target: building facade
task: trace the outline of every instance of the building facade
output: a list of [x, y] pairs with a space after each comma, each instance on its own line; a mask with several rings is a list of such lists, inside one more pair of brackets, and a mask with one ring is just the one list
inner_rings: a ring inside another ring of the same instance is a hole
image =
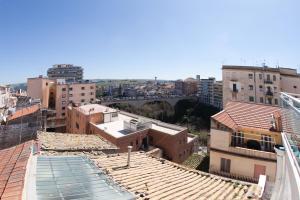
[[223, 94], [222, 81], [216, 81], [214, 77], [210, 77], [207, 79], [200, 79], [200, 81], [198, 83], [198, 89], [197, 96], [199, 97], [199, 101], [205, 104], [210, 105], [211, 105], [217, 108], [222, 109], [223, 105]]
[[223, 65], [222, 69], [223, 83], [223, 105], [225, 106], [227, 102], [232, 101], [238, 101], [265, 104], [278, 105], [279, 103], [280, 92], [296, 93], [300, 93], [300, 76], [295, 69], [283, 68], [280, 67], [276, 68], [271, 68], [264, 65], [263, 67], [249, 66], [239, 66]]
[[198, 142], [196, 137], [189, 134], [186, 128], [170, 124], [168, 124], [155, 120], [131, 114], [125, 112], [121, 112], [111, 108], [96, 104], [92, 104], [88, 105], [84, 105], [79, 107], [68, 107], [67, 122], [67, 132], [81, 134], [96, 134], [106, 139], [120, 148], [120, 152], [124, 152], [128, 150], [128, 146], [133, 146], [133, 151], [146, 150], [152, 147], [158, 147], [163, 150], [164, 157], [175, 162], [182, 162], [197, 149]]
[[274, 149], [275, 145], [282, 145], [281, 133], [282, 127], [281, 111], [279, 107], [266, 105], [236, 102], [229, 102], [223, 110], [211, 118], [210, 143], [209, 147], [210, 159], [210, 164], [209, 169], [211, 173], [214, 173], [243, 180], [258, 181], [260, 175], [266, 175], [268, 181], [274, 182], [276, 175], [276, 154]]
[[95, 83], [90, 83], [89, 81], [75, 82], [67, 83], [64, 79], [60, 79], [52, 80], [41, 76], [37, 78], [29, 78], [27, 82], [27, 90], [28, 96], [34, 99], [40, 99], [42, 108], [48, 110], [48, 115], [47, 127], [52, 128], [61, 128], [60, 131], [64, 131], [66, 124], [65, 122], [67, 106], [71, 103], [76, 104], [82, 104], [93, 103], [96, 99], [96, 87]]
[[54, 65], [50, 68], [49, 68], [47, 72], [47, 76], [51, 79], [65, 79], [67, 83], [68, 82], [75, 82], [82, 81], [83, 79], [83, 68], [80, 66], [75, 66], [71, 64], [57, 64], [55, 65]]

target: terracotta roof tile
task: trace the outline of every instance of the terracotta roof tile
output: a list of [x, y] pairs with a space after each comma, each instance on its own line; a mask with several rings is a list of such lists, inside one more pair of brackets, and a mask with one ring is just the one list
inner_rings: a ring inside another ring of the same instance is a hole
[[23, 189], [27, 162], [30, 155], [30, 147], [32, 142], [31, 141], [6, 149], [0, 151], [0, 161], [1, 159], [0, 168], [0, 200], [7, 200], [22, 199], [22, 191]]
[[271, 127], [270, 118], [271, 120], [271, 114], [277, 114], [282, 110], [280, 109], [282, 108], [273, 106], [257, 104], [250, 103], [234, 102], [229, 102], [225, 107], [223, 111], [219, 112], [211, 118], [227, 126], [228, 127], [233, 129], [239, 127], [246, 127], [262, 129], [269, 130]]
[[37, 112], [39, 109], [40, 108], [38, 104], [34, 105], [29, 107], [23, 108], [19, 110], [18, 110], [10, 116], [8, 117], [8, 121], [16, 119], [22, 116], [24, 116]]
[[[194, 200], [203, 199], [259, 199], [260, 187], [255, 184], [237, 181], [187, 168], [181, 165], [176, 164], [169, 161], [148, 156], [146, 153], [138, 152], [133, 152], [131, 155], [131, 168], [126, 167], [127, 161], [127, 153], [120, 154], [113, 156], [102, 155], [94, 158], [94, 162], [116, 181], [118, 183], [136, 195], [137, 199], [148, 199], [152, 200], [161, 199], [167, 200], [180, 199]], [[248, 197], [250, 193], [255, 197]]]

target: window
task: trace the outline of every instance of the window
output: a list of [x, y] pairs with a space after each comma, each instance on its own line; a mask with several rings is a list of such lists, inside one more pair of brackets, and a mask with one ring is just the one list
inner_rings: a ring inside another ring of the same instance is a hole
[[65, 110], [65, 107], [62, 107], [62, 110]]
[[273, 81], [276, 81], [276, 75], [273, 75]]
[[92, 98], [89, 100], [92, 102], [95, 100]]
[[84, 100], [83, 98], [81, 101], [82, 103], [86, 101]]
[[66, 103], [66, 101], [62, 101], [62, 105], [65, 105]]
[[48, 86], [48, 82], [46, 82], [46, 86]]
[[267, 135], [261, 135], [261, 147], [263, 151], [272, 151], [273, 147], [272, 148], [273, 144], [272, 146], [272, 140], [271, 136]]
[[62, 98], [66, 98], [66, 94], [62, 94]]
[[270, 81], [270, 75], [268, 73], [267, 78], [267, 80]]
[[249, 85], [249, 90], [253, 90], [253, 85]]
[[65, 113], [62, 113], [62, 116], [65, 116]]
[[277, 87], [274, 87], [274, 91], [277, 91]]
[[232, 146], [238, 146], [243, 147], [244, 145], [244, 134], [240, 132], [237, 133], [236, 132], [232, 133], [231, 143], [232, 141]]
[[249, 100], [250, 102], [254, 102], [254, 97], [253, 96], [249, 96]]
[[136, 145], [138, 145], [138, 140], [136, 140]]
[[272, 99], [270, 98], [267, 99], [268, 104], [272, 105], [270, 104], [272, 104]]
[[262, 97], [260, 97], [260, 103], [264, 103], [264, 98]]
[[81, 87], [81, 90], [85, 90], [85, 87]]
[[117, 117], [118, 115], [118, 113], [116, 112], [114, 113], [112, 113], [112, 117]]
[[76, 128], [79, 129], [79, 125], [76, 121]]
[[85, 96], [85, 93], [81, 93], [81, 96]]
[[293, 86], [294, 89], [298, 88], [296, 87], [298, 86]]
[[238, 90], [237, 91], [237, 86], [234, 82], [233, 87], [233, 92], [237, 92]]
[[71, 87], [70, 86], [69, 91], [72, 91], [74, 89]]
[[278, 99], [274, 99], [275, 106], [276, 105], [278, 105]]
[[221, 169], [220, 167], [221, 172], [231, 173], [230, 172], [230, 168], [231, 160], [229, 159], [221, 158]]
[[249, 79], [253, 79], [253, 74], [248, 74], [249, 78]]
[[73, 97], [73, 94], [69, 94], [69, 97]]
[[259, 79], [262, 79], [262, 74], [259, 74]]
[[66, 88], [62, 88], [62, 91], [66, 91]]
[[92, 87], [91, 85], [90, 89], [94, 89], [93, 85]]
[[94, 95], [93, 91], [92, 93], [91, 91], [90, 95]]

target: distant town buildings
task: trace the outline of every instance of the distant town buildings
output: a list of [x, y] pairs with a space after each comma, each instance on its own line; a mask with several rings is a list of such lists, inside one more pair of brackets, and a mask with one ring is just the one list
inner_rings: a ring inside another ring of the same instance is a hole
[[223, 105], [225, 106], [227, 102], [232, 101], [238, 101], [255, 103], [275, 105], [279, 105], [279, 100], [280, 92], [296, 93], [300, 93], [300, 75], [298, 74], [296, 69], [284, 68], [280, 67], [276, 68], [272, 68], [265, 65], [261, 67], [255, 66], [243, 66], [223, 65], [222, 69], [223, 83]]
[[16, 97], [12, 95], [12, 93], [9, 87], [7, 86], [0, 86], [0, 109], [12, 107], [15, 107], [16, 105], [17, 99]]
[[47, 72], [47, 76], [51, 79], [65, 79], [66, 82], [75, 82], [82, 81], [83, 79], [83, 68], [80, 66], [75, 66], [71, 64], [58, 64], [54, 65], [50, 68], [49, 68]]
[[194, 95], [196, 94], [198, 89], [197, 88], [197, 79], [192, 78], [188, 78], [183, 81], [184, 80], [176, 80], [174, 84], [175, 84], [174, 90], [176, 95], [182, 95], [189, 96]]
[[68, 106], [67, 123], [67, 132], [81, 134], [94, 134], [99, 135], [119, 147], [121, 152], [124, 152], [128, 150], [128, 146], [132, 146], [132, 151], [147, 150], [153, 146], [158, 147], [163, 150], [164, 157], [175, 162], [182, 162], [195, 151], [197, 151], [197, 137], [189, 134], [187, 128], [165, 123], [152, 119], [116, 110], [111, 108], [96, 104], [90, 104], [77, 107]]
[[282, 145], [281, 133], [282, 129], [282, 125], [281, 108], [275, 106], [236, 102], [230, 102], [225, 106], [224, 110], [211, 117], [211, 124], [209, 152], [210, 156], [210, 172], [239, 179], [258, 181], [260, 175], [266, 175], [268, 180], [274, 183], [276, 175], [276, 161], [277, 157], [274, 149], [275, 145]]

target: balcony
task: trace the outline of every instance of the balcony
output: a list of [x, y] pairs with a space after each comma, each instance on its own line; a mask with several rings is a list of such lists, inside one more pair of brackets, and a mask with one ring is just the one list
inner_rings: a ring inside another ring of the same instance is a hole
[[276, 160], [276, 156], [274, 148], [275, 144], [276, 145], [274, 141], [272, 141], [271, 137], [266, 140], [259, 140], [251, 138], [238, 136], [232, 135], [231, 139], [231, 143], [228, 149], [228, 151], [232, 153], [237, 154], [243, 155], [256, 158], [260, 158], [272, 160]]
[[274, 83], [270, 80], [264, 80], [264, 83], [267, 84], [272, 84]]
[[268, 96], [273, 97], [273, 95], [274, 95], [272, 91], [269, 91], [265, 92], [265, 95]]

